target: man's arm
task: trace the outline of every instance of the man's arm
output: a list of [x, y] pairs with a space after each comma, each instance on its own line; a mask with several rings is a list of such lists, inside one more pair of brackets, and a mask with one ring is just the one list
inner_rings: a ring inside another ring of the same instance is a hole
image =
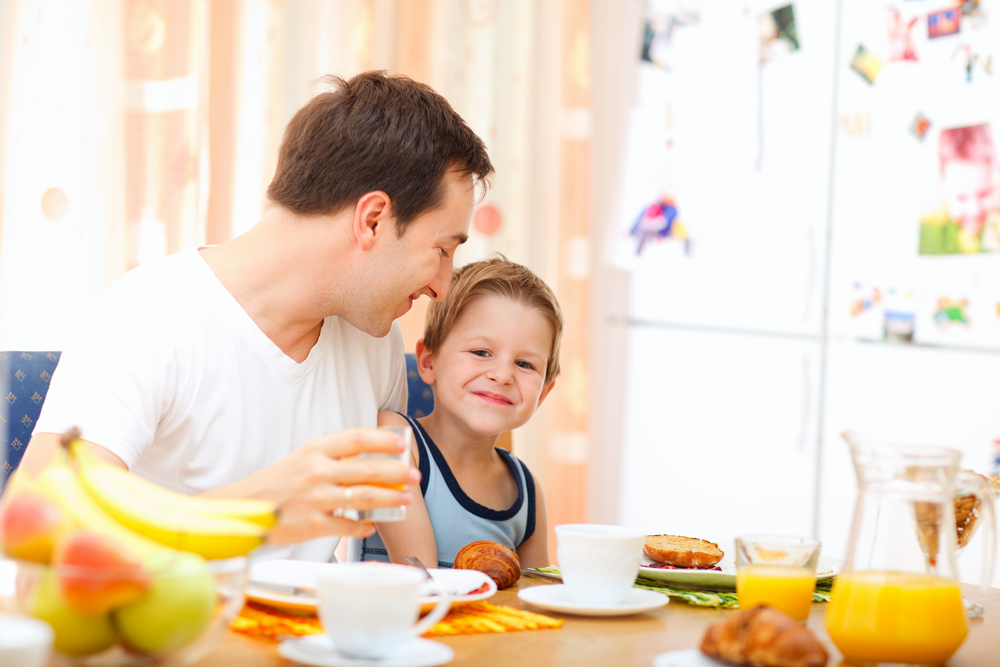
[[[283, 459], [240, 481], [207, 491], [201, 496], [218, 498], [259, 498], [275, 502], [279, 508], [279, 520], [267, 536], [270, 544], [290, 544], [328, 535], [367, 537], [375, 531], [373, 523], [360, 523], [332, 516], [334, 510], [350, 507], [356, 509], [408, 505], [414, 496], [411, 492], [373, 486], [371, 484], [400, 485], [419, 484], [420, 475], [418, 470], [372, 459], [356, 460], [352, 458], [363, 452], [399, 452], [399, 444], [393, 435], [369, 429], [356, 429], [308, 441]], [[35, 475], [46, 467], [60, 446], [60, 434], [40, 433], [32, 437], [21, 464], [22, 474]], [[93, 443], [88, 443], [95, 456], [127, 470], [120, 458], [105, 448]]]
[[[22, 459], [19, 468], [30, 477], [37, 475], [52, 459], [55, 454], [62, 446], [60, 442], [61, 435], [54, 433], [36, 433], [32, 437]], [[126, 464], [115, 454], [103, 447], [87, 441], [91, 452], [100, 459], [128, 471]]]

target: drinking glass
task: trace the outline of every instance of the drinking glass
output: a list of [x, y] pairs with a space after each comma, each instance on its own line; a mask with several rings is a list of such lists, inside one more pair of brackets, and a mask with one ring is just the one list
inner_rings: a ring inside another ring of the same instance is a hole
[[747, 608], [764, 604], [780, 609], [800, 621], [807, 620], [810, 611], [815, 585], [815, 572], [821, 546], [818, 540], [803, 537], [772, 535], [747, 535], [736, 538], [737, 593], [740, 607]]
[[[385, 522], [402, 521], [407, 517], [406, 506], [386, 507], [367, 509], [344, 508], [336, 510], [333, 515], [357, 521], [374, 522]], [[394, 432], [405, 444], [403, 451], [399, 453], [366, 452], [358, 455], [357, 459], [374, 459], [396, 463], [409, 467], [411, 462], [412, 432], [410, 426], [379, 426], [377, 430]], [[370, 484], [374, 486], [399, 490], [406, 490], [406, 485]]]

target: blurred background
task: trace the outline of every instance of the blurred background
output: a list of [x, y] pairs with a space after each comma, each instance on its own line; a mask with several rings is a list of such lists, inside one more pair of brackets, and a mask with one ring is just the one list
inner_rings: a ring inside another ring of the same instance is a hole
[[[851, 428], [896, 441], [948, 444], [964, 450], [963, 466], [996, 475], [1000, 460], [1000, 177], [993, 124], [1000, 120], [1000, 0], [0, 0], [0, 350], [59, 350], [78, 317], [109, 284], [134, 266], [198, 244], [218, 243], [248, 230], [259, 218], [285, 123], [320, 88], [319, 77], [381, 68], [426, 82], [445, 96], [487, 144], [497, 171], [457, 265], [500, 252], [533, 268], [555, 289], [567, 319], [560, 380], [538, 415], [512, 436], [515, 449], [545, 486], [551, 524], [583, 521], [618, 523], [730, 544], [735, 534], [766, 531], [818, 535], [831, 555], [843, 554], [855, 489], [842, 431]], [[426, 299], [401, 320], [408, 352], [421, 335]], [[960, 560], [964, 580], [978, 577], [977, 545]]]

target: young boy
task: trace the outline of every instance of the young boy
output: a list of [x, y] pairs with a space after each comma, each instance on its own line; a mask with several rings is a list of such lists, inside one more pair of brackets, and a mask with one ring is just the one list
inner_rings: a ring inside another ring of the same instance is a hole
[[528, 269], [501, 257], [467, 265], [455, 271], [447, 299], [429, 305], [424, 338], [417, 343], [416, 354], [420, 377], [433, 388], [434, 410], [418, 420], [393, 412], [379, 412], [378, 425], [408, 425], [414, 430], [413, 465], [422, 472], [421, 487], [403, 522], [377, 524], [378, 533], [370, 538], [352, 541], [350, 560], [389, 560], [397, 562], [414, 555], [428, 566], [452, 567], [457, 551], [472, 541], [491, 540], [516, 551], [523, 567], [548, 566], [547, 521], [542, 491], [523, 462], [495, 445], [500, 434], [525, 424], [553, 387], [559, 371], [558, 357], [562, 326], [561, 310], [551, 289]]

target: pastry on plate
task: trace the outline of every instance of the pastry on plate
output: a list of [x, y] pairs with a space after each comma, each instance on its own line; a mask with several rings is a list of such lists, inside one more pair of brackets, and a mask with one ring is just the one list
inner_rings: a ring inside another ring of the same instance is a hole
[[825, 649], [807, 627], [779, 609], [764, 605], [759, 605], [751, 608], [734, 612], [726, 620], [709, 626], [702, 640], [700, 648], [702, 652], [711, 657], [742, 665], [750, 665], [758, 667], [824, 667], [829, 659]]
[[680, 568], [708, 568], [716, 565], [723, 558], [724, 553], [716, 544], [703, 539], [672, 535], [650, 535], [645, 538], [644, 549], [644, 554], [654, 561]]
[[485, 573], [495, 581], [498, 589], [504, 589], [516, 583], [520, 577], [520, 562], [516, 553], [497, 543], [491, 541], [483, 540], [464, 545], [455, 556], [454, 569], [464, 569], [477, 570]]

